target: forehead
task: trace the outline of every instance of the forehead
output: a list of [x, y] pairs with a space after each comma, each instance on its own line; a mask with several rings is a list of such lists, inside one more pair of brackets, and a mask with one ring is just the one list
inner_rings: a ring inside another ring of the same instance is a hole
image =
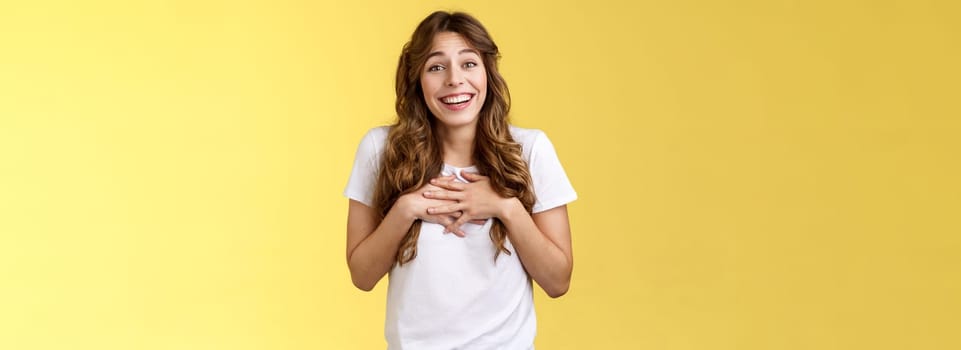
[[435, 35], [432, 42], [430, 53], [439, 52], [445, 55], [454, 55], [464, 49], [473, 49], [473, 47], [466, 41], [462, 35], [452, 32], [440, 32]]

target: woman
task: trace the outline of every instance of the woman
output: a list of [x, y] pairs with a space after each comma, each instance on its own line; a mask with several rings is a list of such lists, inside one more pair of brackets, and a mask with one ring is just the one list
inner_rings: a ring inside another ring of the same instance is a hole
[[399, 118], [393, 126], [370, 129], [360, 143], [345, 194], [350, 199], [347, 229], [347, 258], [353, 284], [368, 292], [389, 271], [389, 282], [385, 334], [390, 349], [532, 349], [536, 329], [531, 278], [552, 298], [565, 294], [569, 287], [573, 262], [567, 204], [577, 198], [548, 138], [540, 131], [508, 125], [509, 91], [496, 66], [500, 53], [484, 27], [475, 18], [463, 13], [435, 12], [422, 21], [402, 50], [396, 76], [396, 110]]

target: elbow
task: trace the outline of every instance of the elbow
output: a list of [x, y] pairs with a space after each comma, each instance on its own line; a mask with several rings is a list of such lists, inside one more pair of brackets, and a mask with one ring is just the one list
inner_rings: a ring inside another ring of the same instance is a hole
[[565, 282], [557, 285], [550, 288], [545, 288], [545, 293], [551, 298], [558, 298], [564, 295], [569, 291], [570, 284], [569, 280]]
[[365, 281], [363, 281], [353, 276], [352, 277], [352, 281], [355, 287], [361, 290], [366, 292], [370, 292], [374, 288], [375, 284]]
[[373, 290], [377, 283], [377, 281], [370, 278], [365, 278], [364, 274], [355, 271], [351, 268], [351, 279], [354, 286], [359, 289], [366, 292]]
[[551, 298], [558, 298], [566, 294], [569, 290], [571, 282], [571, 275], [572, 269], [568, 268], [564, 274], [553, 281], [553, 283], [548, 283], [548, 285], [542, 286], [546, 294]]
[[351, 280], [354, 286], [359, 289], [363, 291], [368, 292], [372, 290], [375, 286], [377, 282], [376, 280], [372, 280], [369, 278], [365, 278], [363, 274], [358, 272], [351, 268], [350, 272], [351, 276]]
[[548, 283], [548, 286], [543, 286], [546, 294], [551, 298], [558, 298], [566, 294], [569, 290], [571, 282], [573, 266], [572, 262], [568, 259], [568, 263], [563, 271], [561, 276], [557, 276], [553, 283]]
[[366, 278], [365, 274], [363, 273], [357, 268], [348, 261], [348, 266], [352, 283], [357, 288], [363, 291], [368, 292], [372, 290], [376, 286], [377, 280], [373, 280], [369, 278]]

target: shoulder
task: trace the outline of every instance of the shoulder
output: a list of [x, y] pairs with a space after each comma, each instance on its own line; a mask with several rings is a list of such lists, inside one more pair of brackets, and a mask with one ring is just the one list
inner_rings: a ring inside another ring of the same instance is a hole
[[516, 142], [525, 145], [533, 144], [544, 132], [538, 129], [531, 129], [523, 128], [512, 125], [510, 125], [509, 128], [511, 135]]
[[537, 129], [530, 129], [518, 127], [511, 125], [510, 127], [510, 131], [514, 141], [522, 145], [524, 159], [530, 162], [532, 157], [536, 157], [540, 153], [555, 153], [553, 145], [544, 131]]
[[533, 213], [539, 213], [575, 200], [577, 196], [562, 166], [552, 143], [544, 131], [536, 129], [528, 129], [511, 126], [510, 131], [515, 141], [523, 146], [523, 157], [529, 168], [536, 199], [533, 209]]
[[382, 126], [369, 129], [360, 140], [356, 151], [355, 160], [363, 164], [372, 169], [377, 167], [377, 164], [379, 164], [381, 155], [385, 147], [389, 130], [389, 126]]
[[382, 151], [387, 140], [389, 130], [390, 126], [382, 126], [369, 129], [362, 138], [358, 147], [358, 155], [365, 155], [370, 158], [377, 157]]
[[532, 154], [543, 145], [543, 140], [546, 140], [546, 136], [544, 132], [538, 129], [531, 129], [523, 128], [512, 125], [509, 126], [511, 135], [515, 142], [522, 145], [524, 158], [529, 161]]
[[390, 126], [381, 126], [379, 127], [375, 127], [368, 130], [362, 139], [362, 143], [368, 143], [372, 145], [381, 146], [386, 140], [389, 132]]
[[374, 183], [378, 173], [381, 155], [385, 145], [389, 128], [386, 126], [369, 129], [359, 143], [350, 177], [344, 195], [362, 203], [369, 207], [373, 207], [373, 193]]

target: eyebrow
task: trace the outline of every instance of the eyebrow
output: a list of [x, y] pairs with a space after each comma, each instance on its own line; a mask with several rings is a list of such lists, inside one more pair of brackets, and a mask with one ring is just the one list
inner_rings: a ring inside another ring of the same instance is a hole
[[[467, 48], [462, 50], [457, 53], [459, 54], [470, 53], [474, 53], [475, 55], [480, 56], [480, 53], [476, 50], [471, 48]], [[434, 51], [427, 56], [427, 59], [430, 59], [431, 57], [444, 55], [443, 54], [443, 52], [439, 51]]]

